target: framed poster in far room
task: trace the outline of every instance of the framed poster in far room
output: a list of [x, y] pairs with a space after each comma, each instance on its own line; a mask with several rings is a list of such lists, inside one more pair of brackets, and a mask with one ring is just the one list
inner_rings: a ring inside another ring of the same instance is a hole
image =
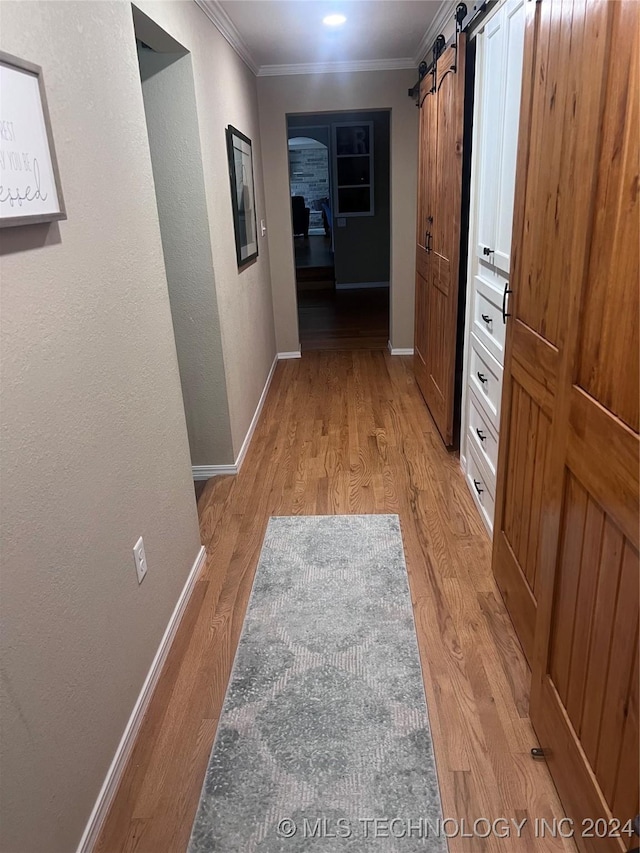
[[42, 70], [39, 66], [0, 51], [0, 227], [34, 224], [66, 219], [66, 214], [46, 98]]
[[243, 267], [258, 256], [257, 226], [251, 140], [232, 126], [228, 126], [226, 132], [234, 226], [238, 267]]

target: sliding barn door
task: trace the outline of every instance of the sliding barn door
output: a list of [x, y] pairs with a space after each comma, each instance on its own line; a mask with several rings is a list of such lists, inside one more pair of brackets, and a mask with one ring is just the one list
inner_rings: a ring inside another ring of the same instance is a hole
[[508, 436], [501, 449], [500, 525], [497, 529], [494, 567], [516, 625], [533, 665], [531, 717], [581, 851], [612, 853], [630, 849], [629, 822], [638, 812], [638, 654], [639, 588], [638, 535], [639, 508], [638, 235], [640, 69], [638, 65], [640, 6], [633, 0], [544, 0], [529, 5], [525, 75], [533, 84], [524, 90], [523, 113], [529, 115], [523, 132], [514, 235], [511, 313], [507, 351], [504, 426]]
[[420, 389], [428, 388], [429, 379], [428, 360], [428, 347], [429, 343], [427, 317], [429, 294], [431, 279], [431, 260], [430, 249], [432, 240], [431, 233], [435, 203], [436, 151], [437, 129], [436, 99], [431, 84], [431, 75], [421, 81], [420, 100], [418, 194], [415, 303], [414, 371]]
[[465, 80], [465, 36], [460, 34], [456, 45], [447, 47], [437, 61], [434, 74], [422, 81], [421, 100], [421, 140], [420, 149], [416, 294], [415, 371], [418, 384], [445, 444], [451, 445], [453, 441], [460, 249]]

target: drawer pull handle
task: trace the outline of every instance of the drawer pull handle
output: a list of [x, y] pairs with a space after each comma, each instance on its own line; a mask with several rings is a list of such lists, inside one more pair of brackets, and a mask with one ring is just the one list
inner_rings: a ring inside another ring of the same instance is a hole
[[481, 442], [484, 442], [486, 439], [486, 435], [478, 428], [476, 428], [476, 432]]
[[488, 380], [486, 376], [482, 373], [478, 371], [477, 376], [480, 381], [480, 382], [484, 384], [488, 382]]
[[486, 256], [492, 255], [494, 250], [493, 250], [487, 247], [483, 247], [483, 255]]
[[512, 315], [506, 311], [507, 296], [513, 292], [509, 287], [507, 282], [504, 289], [502, 303], [502, 315], [503, 323], [506, 324], [506, 319]]
[[492, 324], [492, 318], [490, 315], [486, 314], [481, 314], [482, 320], [487, 324]]
[[478, 494], [479, 495], [483, 493], [484, 489], [480, 488], [481, 484], [481, 481], [479, 481], [474, 478], [473, 481], [474, 486]]

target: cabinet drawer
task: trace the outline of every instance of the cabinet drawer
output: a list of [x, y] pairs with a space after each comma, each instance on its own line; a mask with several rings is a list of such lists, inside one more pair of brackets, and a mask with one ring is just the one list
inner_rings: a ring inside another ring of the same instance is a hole
[[491, 536], [493, 531], [494, 511], [494, 495], [490, 488], [490, 479], [476, 455], [474, 448], [471, 444], [467, 459], [467, 483], [485, 525]]
[[483, 281], [481, 277], [475, 276], [474, 284], [473, 331], [500, 365], [504, 364], [504, 351], [506, 327], [502, 317], [502, 294], [492, 286]]
[[489, 424], [487, 419], [476, 399], [474, 391], [470, 388], [469, 399], [468, 422], [468, 433], [469, 443], [473, 445], [475, 449], [484, 462], [495, 483], [496, 476], [498, 449], [498, 441], [493, 429]]
[[470, 368], [469, 382], [476, 395], [477, 399], [489, 422], [497, 433], [499, 429], [499, 421], [502, 384], [502, 367], [493, 357], [473, 333], [471, 339]]

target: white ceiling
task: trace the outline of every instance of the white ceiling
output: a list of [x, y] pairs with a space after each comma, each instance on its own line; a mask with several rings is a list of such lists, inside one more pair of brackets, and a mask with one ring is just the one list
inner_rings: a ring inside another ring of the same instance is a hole
[[[416, 67], [425, 48], [424, 39], [443, 5], [442, 0], [197, 0], [246, 61], [260, 74], [291, 73], [298, 71], [331, 70], [340, 67]], [[344, 14], [348, 20], [341, 27], [333, 29], [323, 25], [322, 20], [326, 15], [337, 12]]]

